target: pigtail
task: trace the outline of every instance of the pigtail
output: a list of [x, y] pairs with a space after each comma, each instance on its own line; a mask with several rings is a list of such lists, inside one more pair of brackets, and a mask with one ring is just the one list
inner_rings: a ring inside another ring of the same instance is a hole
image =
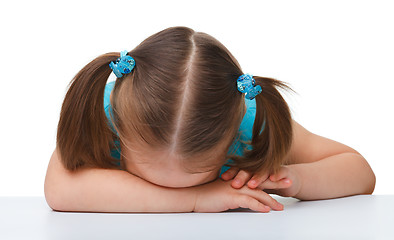
[[63, 103], [60, 116], [57, 132], [57, 147], [60, 153], [61, 159], [66, 169], [71, 170], [75, 170], [83, 166], [89, 167], [108, 168], [116, 168], [116, 159], [112, 158], [110, 154], [110, 149], [114, 147], [114, 136], [107, 122], [103, 105], [104, 90], [111, 71], [109, 63], [116, 60], [119, 56], [119, 53], [108, 53], [98, 57], [89, 63], [81, 70], [77, 74], [71, 82]]
[[245, 150], [244, 158], [238, 160], [237, 166], [247, 171], [253, 172], [263, 172], [276, 173], [285, 162], [289, 152], [292, 142], [293, 135], [292, 124], [292, 119], [289, 107], [276, 87], [295, 92], [283, 82], [275, 79], [255, 76], [256, 84], [261, 86], [262, 92], [255, 97], [256, 103], [256, 114], [253, 127], [252, 138], [250, 145], [252, 146], [251, 150]]

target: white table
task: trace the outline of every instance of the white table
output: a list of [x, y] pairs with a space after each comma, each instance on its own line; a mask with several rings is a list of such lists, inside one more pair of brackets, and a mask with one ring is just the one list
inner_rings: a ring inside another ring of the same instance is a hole
[[0, 240], [17, 239], [64, 239], [68, 240], [79, 239], [87, 240], [92, 239], [172, 239], [227, 239], [331, 239], [394, 239], [394, 195], [361, 195], [336, 199], [313, 201], [299, 201], [293, 198], [283, 198], [276, 195], [271, 195], [285, 205], [284, 211], [272, 211], [268, 213], [260, 213], [251, 211], [247, 209], [240, 209], [219, 213], [162, 213], [156, 214], [142, 213], [94, 213], [72, 212], [57, 212], [50, 209], [43, 197], [0, 197]]

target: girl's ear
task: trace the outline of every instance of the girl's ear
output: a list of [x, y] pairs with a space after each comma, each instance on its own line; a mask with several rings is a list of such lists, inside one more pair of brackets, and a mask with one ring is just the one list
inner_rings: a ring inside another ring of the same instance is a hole
[[63, 103], [60, 115], [57, 132], [57, 146], [64, 166], [69, 170], [75, 170], [82, 166], [105, 168], [116, 168], [115, 160], [110, 156], [110, 150], [114, 146], [113, 139], [113, 134], [108, 125], [104, 110], [103, 103], [104, 91], [106, 83], [111, 72], [109, 65], [110, 61], [114, 61], [119, 57], [119, 53], [108, 53], [98, 57], [89, 63], [81, 70], [77, 74], [71, 82]]

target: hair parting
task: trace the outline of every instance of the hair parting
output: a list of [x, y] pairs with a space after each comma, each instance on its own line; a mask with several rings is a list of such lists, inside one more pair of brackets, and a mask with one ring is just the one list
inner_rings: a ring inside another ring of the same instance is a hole
[[[109, 64], [117, 59], [120, 54], [113, 52], [101, 55], [82, 68], [71, 81], [62, 106], [57, 132], [57, 144], [64, 166], [69, 170], [75, 170], [81, 167], [92, 167], [118, 169], [119, 160], [111, 156], [111, 150], [117, 147], [115, 143], [117, 141], [134, 151], [147, 148], [168, 150], [184, 159], [183, 164], [186, 168], [196, 171], [210, 168], [215, 165], [222, 164], [229, 158], [234, 160], [234, 166], [251, 172], [262, 171], [276, 172], [284, 162], [291, 146], [292, 136], [292, 121], [289, 108], [277, 88], [294, 91], [284, 83], [275, 79], [255, 76], [256, 83], [262, 87], [262, 93], [256, 96], [256, 113], [251, 142], [246, 142], [251, 146], [251, 150], [245, 150], [244, 156], [226, 155], [228, 148], [236, 137], [245, 112], [245, 95], [237, 90], [237, 79], [243, 72], [238, 62], [226, 47], [210, 35], [184, 27], [173, 27], [161, 31], [149, 37], [128, 53], [136, 62], [133, 71], [117, 79], [111, 94], [112, 115], [110, 121], [106, 118], [103, 101], [105, 88], [111, 71]], [[211, 160], [201, 161], [195, 160], [207, 153]], [[122, 167], [128, 159], [121, 152], [120, 162]], [[221, 156], [222, 162], [215, 161], [216, 155]], [[219, 145], [223, 151], [216, 154]], [[114, 134], [111, 125], [116, 130]]]

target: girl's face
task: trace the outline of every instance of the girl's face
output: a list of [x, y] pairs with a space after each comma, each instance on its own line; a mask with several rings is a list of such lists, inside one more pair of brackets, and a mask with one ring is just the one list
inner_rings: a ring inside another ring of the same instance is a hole
[[[197, 159], [193, 159], [193, 161], [209, 162], [218, 163], [217, 166], [200, 173], [189, 173], [184, 169], [182, 168], [181, 159], [168, 151], [158, 151], [150, 149], [146, 149], [143, 151], [136, 151], [122, 146], [122, 150], [126, 171], [131, 173], [154, 184], [162, 186], [175, 188], [196, 186], [213, 181], [219, 177], [220, 170], [224, 161], [226, 151], [221, 147], [222, 152], [217, 150], [207, 154], [203, 155]], [[216, 154], [219, 152], [224, 154]]]

